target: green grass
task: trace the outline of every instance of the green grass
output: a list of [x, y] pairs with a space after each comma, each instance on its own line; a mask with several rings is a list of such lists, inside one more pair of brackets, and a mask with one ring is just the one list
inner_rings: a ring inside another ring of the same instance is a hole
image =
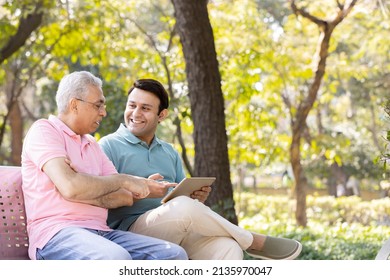
[[250, 193], [242, 193], [239, 197], [236, 193], [235, 201], [241, 227], [264, 234], [297, 239], [303, 244], [303, 250], [298, 259], [305, 260], [370, 260], [374, 259], [383, 242], [390, 237], [390, 198], [367, 201], [363, 201], [358, 197], [346, 197], [336, 198], [328, 196], [324, 197], [307, 196], [307, 208], [308, 226], [304, 228], [297, 226], [295, 220], [295, 200], [290, 199], [286, 196], [271, 196], [257, 195]]

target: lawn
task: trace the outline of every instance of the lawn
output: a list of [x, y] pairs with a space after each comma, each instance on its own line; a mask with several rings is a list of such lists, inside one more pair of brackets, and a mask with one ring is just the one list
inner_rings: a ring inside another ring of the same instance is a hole
[[390, 198], [385, 198], [368, 201], [364, 201], [357, 196], [336, 198], [329, 196], [307, 196], [307, 209], [308, 225], [304, 228], [297, 226], [295, 220], [295, 200], [285, 196], [276, 196], [258, 195], [251, 193], [242, 193], [239, 195], [235, 193], [236, 208], [241, 210], [238, 214], [240, 226], [252, 231], [275, 236], [280, 236], [297, 239], [303, 244], [303, 250], [298, 259], [307, 260], [370, 260], [374, 259], [383, 242], [390, 237]]

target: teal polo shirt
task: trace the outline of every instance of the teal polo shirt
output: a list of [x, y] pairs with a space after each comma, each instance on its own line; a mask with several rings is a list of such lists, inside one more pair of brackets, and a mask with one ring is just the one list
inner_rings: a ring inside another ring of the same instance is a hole
[[[164, 181], [175, 182], [180, 182], [185, 176], [181, 159], [178, 153], [171, 144], [161, 140], [155, 136], [150, 146], [149, 146], [131, 133], [122, 123], [117, 130], [117, 131], [100, 139], [99, 143], [104, 152], [113, 163], [119, 173], [123, 173], [147, 178], [154, 173], [158, 173], [164, 176]], [[133, 222], [142, 214], [161, 205], [161, 198], [147, 198], [136, 202], [130, 207], [123, 207], [109, 210], [107, 222], [110, 227], [114, 229], [119, 229], [127, 231]]]

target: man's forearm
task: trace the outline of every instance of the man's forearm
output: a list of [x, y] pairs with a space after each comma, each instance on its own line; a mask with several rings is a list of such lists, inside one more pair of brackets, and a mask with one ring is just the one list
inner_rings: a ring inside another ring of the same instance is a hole
[[[120, 200], [124, 199], [114, 193], [121, 193], [125, 191], [132, 193], [133, 196], [142, 198], [149, 194], [149, 191], [146, 185], [145, 179], [123, 174], [119, 174], [104, 176], [95, 176], [87, 174], [76, 173], [77, 178], [70, 188], [74, 190], [68, 198], [66, 199], [80, 201], [84, 200], [104, 201], [108, 204], [106, 196]], [[128, 199], [126, 199], [121, 203], [128, 203]]]
[[53, 182], [58, 190], [64, 198], [70, 201], [96, 201], [102, 197], [123, 189], [132, 192], [133, 196], [139, 198], [145, 197], [149, 194], [149, 190], [146, 179], [125, 174], [116, 174], [104, 176], [90, 175], [91, 174], [80, 173], [68, 162], [63, 157], [52, 159], [45, 163], [42, 169]]
[[98, 198], [87, 200], [76, 200], [74, 199], [70, 201], [82, 203], [89, 204], [103, 208], [110, 209], [112, 209], [124, 206], [132, 206], [133, 204], [133, 198], [132, 193], [128, 191], [123, 189], [121, 189], [117, 190], [117, 191], [103, 195]]

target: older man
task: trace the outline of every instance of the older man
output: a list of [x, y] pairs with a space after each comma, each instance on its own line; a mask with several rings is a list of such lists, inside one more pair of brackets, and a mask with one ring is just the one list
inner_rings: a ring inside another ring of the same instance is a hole
[[30, 129], [24, 141], [22, 160], [23, 189], [25, 200], [27, 219], [27, 226], [30, 242], [29, 253], [30, 259], [122, 259], [188, 259], [185, 251], [178, 245], [158, 239], [118, 230], [111, 230], [106, 223], [108, 208], [132, 205], [134, 198], [141, 199], [149, 194], [149, 188], [163, 187], [163, 184], [155, 181], [118, 173], [112, 164], [89, 133], [95, 132], [106, 115], [105, 98], [102, 91], [102, 81], [89, 72], [81, 71], [66, 75], [60, 82], [56, 96], [58, 115], [36, 121]]

